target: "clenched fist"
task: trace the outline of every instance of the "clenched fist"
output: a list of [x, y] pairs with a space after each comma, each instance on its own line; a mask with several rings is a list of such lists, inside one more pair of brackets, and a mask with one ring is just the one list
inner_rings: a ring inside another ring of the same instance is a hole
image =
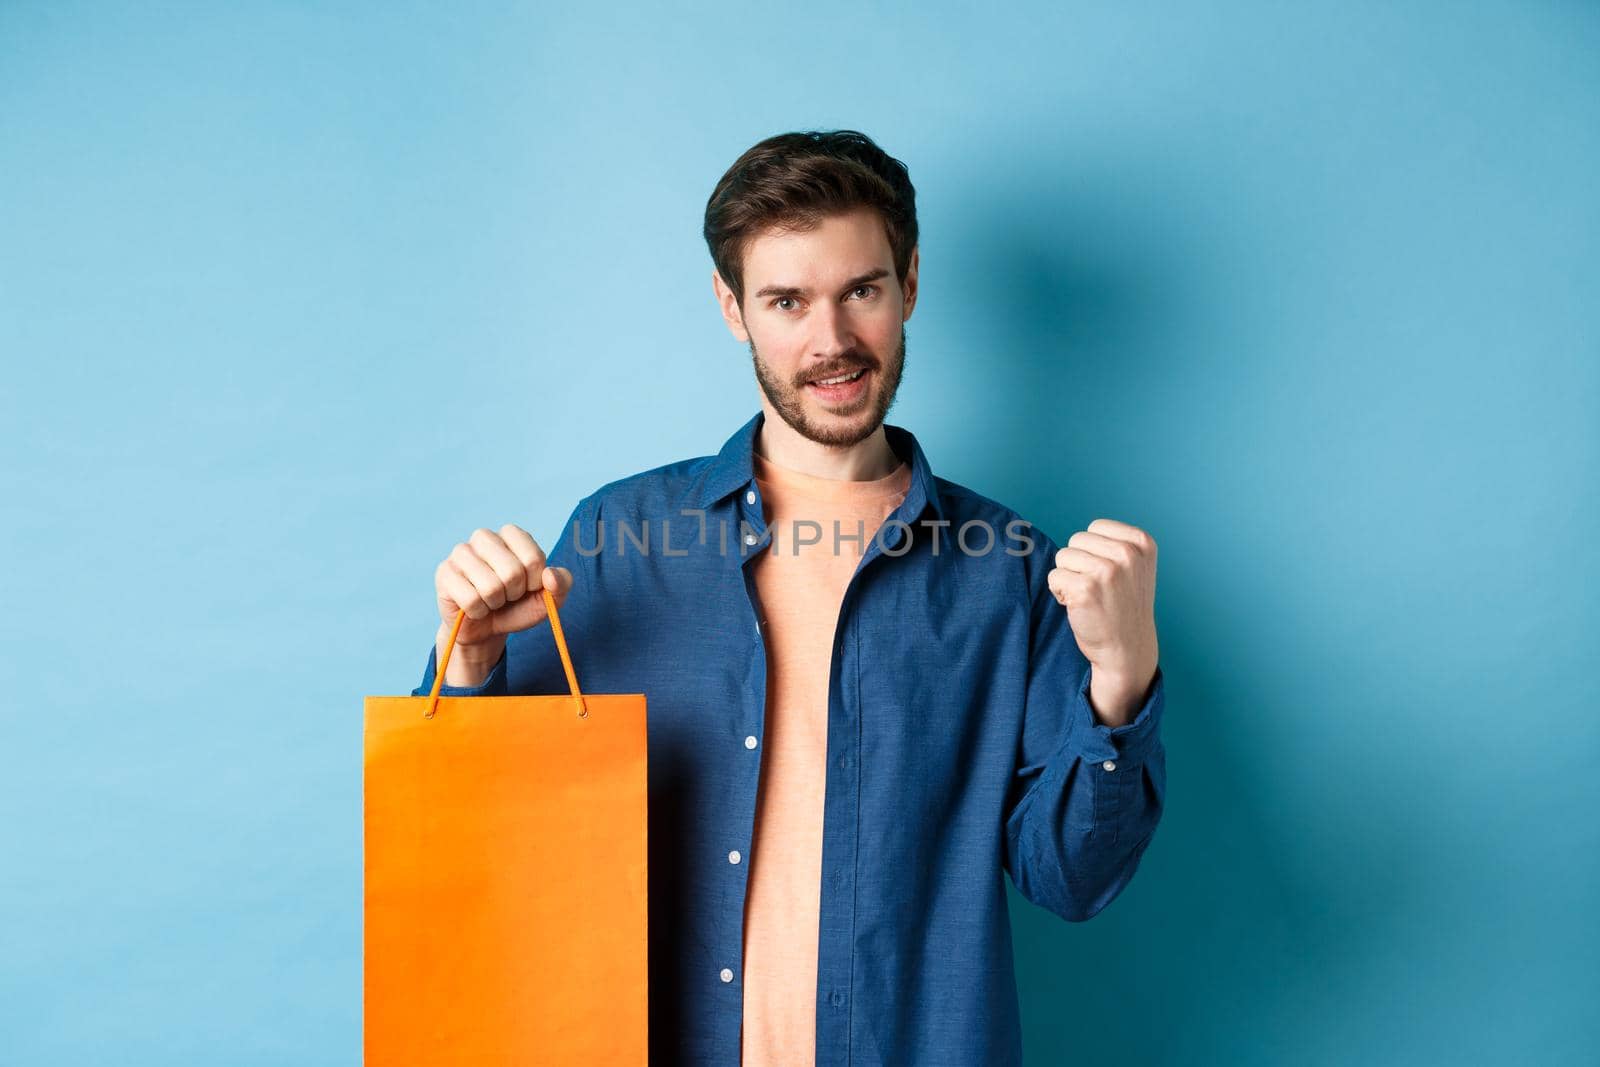
[[1071, 536], [1055, 556], [1055, 568], [1048, 574], [1048, 585], [1057, 600], [1067, 609], [1072, 631], [1081, 650], [1091, 665], [1090, 701], [1100, 719], [1112, 727], [1128, 722], [1144, 702], [1158, 664], [1159, 652], [1153, 609], [1155, 588], [1157, 545], [1151, 536], [1139, 528], [1101, 517]]
[[573, 576], [568, 568], [547, 566], [545, 552], [525, 530], [508, 523], [495, 532], [482, 528], [475, 529], [466, 542], [458, 543], [436, 569], [434, 581], [442, 623], [436, 639], [437, 662], [443, 662], [445, 647], [458, 610], [466, 612], [444, 675], [444, 685], [481, 686], [502, 654], [507, 635], [536, 625], [548, 618], [540, 587], [550, 590], [559, 610], [572, 586]]

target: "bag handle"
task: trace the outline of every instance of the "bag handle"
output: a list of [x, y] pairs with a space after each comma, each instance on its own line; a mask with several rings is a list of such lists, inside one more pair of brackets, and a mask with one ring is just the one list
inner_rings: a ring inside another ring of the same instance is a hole
[[[588, 716], [586, 701], [579, 687], [553, 595], [551, 591], [541, 585], [541, 591], [547, 611], [547, 615], [579, 718], [585, 720]], [[465, 618], [464, 609], [458, 609], [442, 658], [437, 665], [436, 675], [430, 695], [428, 708], [424, 714], [424, 718], [434, 718], [443, 678], [460, 629]]]

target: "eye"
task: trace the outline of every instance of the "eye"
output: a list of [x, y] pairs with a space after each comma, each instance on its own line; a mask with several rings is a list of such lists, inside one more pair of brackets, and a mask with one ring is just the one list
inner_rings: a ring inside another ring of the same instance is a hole
[[[793, 298], [787, 297], [778, 297], [771, 304], [776, 307], [782, 304], [786, 301], [791, 301], [792, 303]], [[785, 308], [780, 308], [780, 310], [789, 310]]]
[[864, 290], [874, 294], [876, 293], [878, 288], [876, 285], [866, 284], [857, 287], [853, 292], [860, 292]]

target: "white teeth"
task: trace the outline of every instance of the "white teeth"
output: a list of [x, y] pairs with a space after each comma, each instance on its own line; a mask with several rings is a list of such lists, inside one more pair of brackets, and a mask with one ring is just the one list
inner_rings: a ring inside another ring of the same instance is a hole
[[838, 384], [854, 380], [864, 372], [864, 367], [850, 374], [835, 378], [813, 382], [812, 384], [821, 385], [831, 385]]

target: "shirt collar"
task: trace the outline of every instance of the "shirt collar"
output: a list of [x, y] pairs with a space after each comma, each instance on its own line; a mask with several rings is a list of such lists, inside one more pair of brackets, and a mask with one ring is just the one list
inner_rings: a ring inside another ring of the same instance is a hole
[[[697, 507], [705, 510], [737, 490], [753, 486], [753, 446], [755, 435], [765, 419], [764, 410], [758, 412], [730, 437], [705, 469], [690, 493]], [[944, 520], [944, 511], [934, 476], [917, 439], [909, 430], [884, 422], [885, 435], [893, 451], [911, 464], [910, 488], [902, 507], [913, 523], [930, 507], [939, 520]]]

